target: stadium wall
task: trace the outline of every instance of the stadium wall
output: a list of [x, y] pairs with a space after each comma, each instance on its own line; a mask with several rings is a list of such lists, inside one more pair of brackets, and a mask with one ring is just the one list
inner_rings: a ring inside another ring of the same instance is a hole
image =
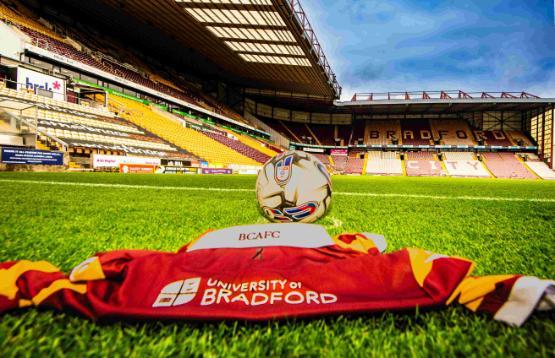
[[0, 53], [3, 56], [14, 59], [19, 59], [19, 55], [24, 52], [24, 43], [22, 40], [20, 35], [14, 30], [3, 22], [0, 21]]

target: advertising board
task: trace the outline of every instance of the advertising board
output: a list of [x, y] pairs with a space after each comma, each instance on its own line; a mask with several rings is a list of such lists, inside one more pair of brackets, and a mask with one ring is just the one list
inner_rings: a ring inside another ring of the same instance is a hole
[[201, 171], [202, 174], [231, 174], [233, 173], [232, 169], [220, 168], [202, 168]]
[[44, 95], [45, 91], [52, 93], [52, 98], [56, 100], [64, 101], [66, 92], [66, 82], [65, 80], [21, 67], [18, 67], [17, 72], [17, 82], [22, 86], [28, 89], [32, 89], [35, 93]]
[[39, 165], [63, 165], [63, 159], [64, 153], [62, 152], [20, 148], [6, 147], [2, 147], [0, 153], [2, 163], [7, 164], [16, 164]]
[[92, 164], [93, 168], [97, 169], [104, 168], [119, 168], [121, 164], [138, 164], [156, 166], [160, 166], [160, 158], [139, 157], [110, 155], [93, 154], [92, 160]]
[[155, 165], [135, 164], [120, 164], [120, 173], [129, 174], [150, 174], [155, 173], [157, 167]]

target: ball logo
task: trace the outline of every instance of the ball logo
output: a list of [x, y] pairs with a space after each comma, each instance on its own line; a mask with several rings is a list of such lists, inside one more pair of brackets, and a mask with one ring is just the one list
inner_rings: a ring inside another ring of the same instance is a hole
[[170, 307], [183, 305], [192, 301], [195, 297], [199, 289], [201, 278], [199, 277], [187, 279], [173, 282], [165, 286], [161, 291], [152, 306], [153, 307]]
[[276, 182], [280, 185], [284, 185], [289, 181], [292, 172], [293, 156], [291, 155], [279, 160], [275, 165], [275, 178]]
[[318, 204], [315, 202], [308, 202], [297, 206], [283, 209], [283, 211], [279, 209], [265, 208], [263, 209], [266, 211], [267, 215], [271, 215], [276, 221], [282, 222], [286, 222], [299, 221], [315, 213], [318, 208]]

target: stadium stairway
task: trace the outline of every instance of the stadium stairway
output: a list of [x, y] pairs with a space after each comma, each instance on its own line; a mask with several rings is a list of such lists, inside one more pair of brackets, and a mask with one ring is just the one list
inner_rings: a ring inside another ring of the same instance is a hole
[[112, 96], [110, 100], [110, 104], [113, 109], [121, 112], [120, 115], [124, 118], [141, 127], [203, 159], [214, 165], [228, 165], [232, 164], [252, 166], [260, 166], [260, 163], [236, 151], [200, 132], [193, 129], [187, 128], [181, 124], [157, 113], [148, 106], [133, 100], [117, 96]]

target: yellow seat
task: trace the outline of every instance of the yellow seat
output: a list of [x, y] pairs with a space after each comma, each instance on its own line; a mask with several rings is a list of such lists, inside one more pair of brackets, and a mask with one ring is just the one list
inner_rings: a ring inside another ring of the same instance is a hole
[[234, 150], [226, 146], [195, 130], [185, 127], [179, 123], [155, 112], [148, 106], [133, 100], [126, 99], [118, 96], [112, 96], [116, 98], [110, 99], [110, 104], [116, 108], [124, 107], [126, 109], [120, 115], [124, 118], [137, 125], [178, 146], [211, 163], [220, 163], [224, 165], [234, 164], [258, 166], [261, 164], [252, 159], [242, 155]]

